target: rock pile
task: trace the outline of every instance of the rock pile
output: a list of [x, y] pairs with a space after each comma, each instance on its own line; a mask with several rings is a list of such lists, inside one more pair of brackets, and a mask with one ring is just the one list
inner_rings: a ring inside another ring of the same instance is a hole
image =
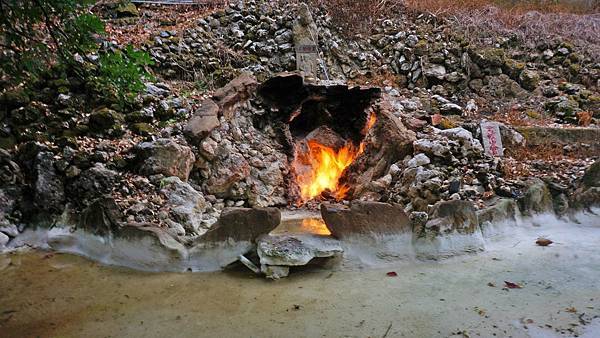
[[[559, 40], [540, 41], [535, 47], [523, 44], [518, 48], [511, 39], [492, 41], [482, 46], [465, 41], [461, 33], [453, 30], [451, 21], [426, 14], [415, 17], [408, 13], [393, 13], [394, 17], [376, 21], [369, 36], [347, 37], [334, 26], [325, 9], [312, 7], [311, 11], [317, 26], [320, 56], [323, 61], [319, 70], [320, 78], [350, 80], [368, 79], [379, 73], [390, 74], [395, 80], [387, 85], [403, 88], [430, 88], [441, 94], [454, 97], [464, 105], [471, 100], [479, 101], [481, 110], [493, 113], [516, 108], [535, 119], [537, 112], [544, 111], [562, 123], [577, 123], [579, 112], [598, 112], [600, 101], [597, 85], [600, 69], [597, 63], [568, 42]], [[161, 31], [147, 47], [157, 62], [158, 69], [173, 77], [202, 72], [201, 82], [212, 78], [228, 79], [240, 69], [254, 72], [262, 78], [277, 72], [294, 70], [296, 65], [292, 27], [296, 5], [256, 0], [245, 2], [244, 7], [234, 4], [199, 21], [197, 27], [179, 32]], [[446, 105], [442, 111], [449, 112], [459, 110], [458, 106]]]

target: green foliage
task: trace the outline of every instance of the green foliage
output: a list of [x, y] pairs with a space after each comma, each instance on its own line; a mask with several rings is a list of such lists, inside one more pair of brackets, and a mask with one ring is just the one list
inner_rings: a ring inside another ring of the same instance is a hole
[[153, 62], [147, 53], [134, 50], [132, 46], [129, 46], [122, 51], [121, 50], [101, 54], [98, 63], [98, 74], [92, 80], [99, 89], [106, 92], [107, 89], [121, 104], [129, 99], [129, 93], [137, 93], [144, 89], [144, 85], [143, 80], [149, 80], [153, 79], [152, 75], [146, 70], [146, 67], [153, 64]]
[[[103, 35], [105, 28], [103, 22], [96, 16], [89, 13], [88, 7], [94, 0], [0, 0], [0, 55], [0, 77], [11, 86], [25, 81], [32, 82], [46, 74], [50, 69], [63, 68], [74, 74], [89, 84], [97, 91], [121, 102], [125, 101], [128, 96], [134, 96], [144, 88], [142, 80], [152, 78], [145, 68], [153, 62], [145, 52], [135, 51], [131, 46], [122, 51], [107, 52], [99, 51], [98, 36]], [[87, 57], [92, 53], [98, 53], [100, 57], [96, 62]]]

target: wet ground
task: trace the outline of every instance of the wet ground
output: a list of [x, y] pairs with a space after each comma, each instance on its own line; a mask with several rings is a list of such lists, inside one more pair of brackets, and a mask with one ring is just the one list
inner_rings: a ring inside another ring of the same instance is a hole
[[[437, 262], [396, 262], [392, 266], [357, 269], [340, 267], [334, 271], [316, 268], [305, 268], [280, 281], [268, 281], [242, 269], [216, 273], [144, 273], [121, 268], [107, 267], [76, 256], [32, 251], [0, 255], [0, 337], [339, 337], [552, 337], [561, 336], [600, 337], [600, 219], [579, 225], [557, 224], [513, 229], [490, 240], [484, 253], [459, 257]], [[537, 246], [534, 241], [542, 234], [557, 242], [547, 247]], [[505, 281], [516, 283], [523, 288], [504, 288]]]

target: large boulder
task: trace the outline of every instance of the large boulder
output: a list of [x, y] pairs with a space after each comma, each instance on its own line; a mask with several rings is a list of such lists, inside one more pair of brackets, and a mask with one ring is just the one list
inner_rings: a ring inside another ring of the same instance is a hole
[[278, 226], [281, 220], [281, 214], [278, 208], [228, 208], [223, 211], [218, 221], [212, 226], [210, 230], [200, 237], [196, 242], [225, 242], [230, 240], [234, 241], [255, 242], [256, 238], [261, 235], [269, 233]]
[[517, 202], [514, 199], [502, 198], [496, 201], [491, 205], [478, 211], [477, 212], [480, 228], [485, 235], [494, 234], [494, 228], [499, 225], [515, 225], [520, 217], [520, 213]]
[[247, 160], [239, 153], [231, 153], [226, 158], [213, 161], [212, 175], [205, 183], [206, 191], [220, 198], [226, 198], [231, 197], [232, 193], [231, 189], [233, 188], [235, 184], [244, 180], [250, 175], [251, 167]]
[[184, 132], [187, 137], [198, 145], [212, 130], [220, 125], [219, 116], [219, 107], [213, 100], [208, 99], [201, 102], [200, 106], [189, 120], [184, 128]]
[[476, 210], [472, 202], [459, 200], [443, 201], [439, 202], [432, 207], [428, 221], [422, 226], [417, 226], [423, 222], [415, 222], [416, 225], [414, 230], [413, 239], [414, 248], [418, 258], [435, 259], [457, 255], [469, 252], [474, 252], [483, 250], [484, 246], [483, 236], [479, 226]]
[[582, 179], [582, 184], [586, 187], [590, 188], [591, 187], [600, 187], [600, 160], [594, 162], [585, 172]]
[[87, 207], [83, 211], [79, 216], [78, 227], [79, 228], [95, 235], [106, 236], [112, 233], [118, 229], [123, 216], [115, 200], [109, 197], [103, 197], [94, 201]]
[[88, 205], [98, 198], [109, 194], [117, 185], [120, 180], [120, 176], [118, 172], [112, 170], [107, 168], [101, 163], [97, 163], [92, 167], [85, 170], [72, 181], [68, 186], [69, 195], [72, 196], [76, 203], [84, 205]]
[[105, 107], [93, 111], [89, 117], [89, 121], [88, 125], [91, 132], [97, 132], [101, 133], [112, 129], [121, 129], [125, 119], [123, 115], [115, 111]]
[[459, 200], [443, 201], [436, 203], [430, 212], [430, 217], [426, 224], [424, 229], [414, 229], [415, 234], [419, 237], [425, 237], [442, 235], [455, 233], [464, 234], [471, 234], [475, 232], [479, 229], [479, 224], [476, 210], [472, 202]]
[[529, 187], [522, 197], [520, 197], [518, 201], [521, 212], [526, 216], [530, 216], [534, 214], [549, 212], [553, 209], [552, 195], [546, 184], [541, 179], [535, 178], [528, 182]]
[[381, 193], [382, 188], [379, 184], [373, 183], [387, 174], [391, 165], [402, 159], [406, 156], [413, 153], [413, 143], [416, 139], [415, 133], [407, 129], [397, 117], [392, 113], [393, 109], [387, 101], [383, 101], [374, 107], [373, 113], [376, 119], [374, 124], [368, 132], [363, 142], [364, 148], [364, 153], [360, 156], [345, 170], [343, 175], [340, 179], [340, 183], [352, 187], [348, 193], [349, 197], [356, 199], [374, 193]]
[[162, 138], [149, 142], [142, 142], [136, 146], [136, 151], [138, 156], [139, 170], [141, 174], [148, 175], [161, 174], [167, 176], [176, 176], [186, 182], [195, 162], [195, 157], [190, 147], [178, 143], [171, 139]]
[[275, 208], [230, 208], [223, 211], [218, 221], [213, 225], [211, 229], [201, 236], [197, 237], [191, 244], [189, 251], [189, 258], [192, 270], [217, 270], [239, 260], [240, 256], [256, 250], [256, 241], [259, 236], [267, 234], [277, 227], [281, 219], [280, 211]]
[[334, 237], [342, 239], [359, 235], [379, 236], [380, 235], [392, 235], [411, 232], [410, 220], [403, 210], [401, 206], [377, 202], [371, 202], [353, 201], [350, 207], [337, 204], [321, 204], [321, 213], [327, 227]]
[[204, 196], [187, 183], [182, 181], [179, 177], [173, 176], [162, 180], [161, 183], [162, 188], [161, 191], [167, 198], [169, 208], [174, 220], [183, 226], [187, 233], [197, 233], [203, 227], [202, 220], [202, 216], [206, 208], [206, 203]]
[[261, 266], [261, 270], [266, 274], [267, 278], [277, 279], [287, 275], [290, 266], [302, 266], [307, 264], [315, 258], [322, 258], [333, 257], [342, 253], [343, 250], [339, 242], [333, 238], [315, 235], [264, 235], [257, 239], [257, 252], [260, 259]]
[[256, 78], [251, 73], [244, 73], [234, 79], [223, 87], [216, 90], [212, 98], [219, 108], [220, 112], [220, 116], [224, 116], [228, 121], [232, 117], [236, 106], [242, 102], [250, 98], [253, 94], [258, 86]]
[[573, 193], [572, 200], [569, 204], [573, 206], [576, 209], [583, 209], [581, 208], [589, 209], [593, 207], [600, 207], [600, 160], [594, 163], [585, 171], [579, 188]]
[[519, 76], [519, 81], [521, 85], [524, 89], [532, 91], [536, 89], [538, 86], [540, 81], [540, 77], [538, 73], [535, 71], [525, 69], [527, 70], [523, 70]]
[[115, 10], [115, 15], [116, 13], [117, 18], [124, 18], [135, 17], [139, 16], [139, 12], [137, 8], [134, 4], [129, 1], [125, 0], [118, 4], [118, 5]]
[[63, 180], [54, 167], [54, 155], [50, 152], [39, 152], [36, 158], [34, 189], [34, 202], [36, 206], [42, 210], [52, 212], [61, 212], [64, 207], [65, 198], [64, 185]]
[[10, 240], [9, 236], [1, 232], [0, 233], [0, 253], [3, 251]]

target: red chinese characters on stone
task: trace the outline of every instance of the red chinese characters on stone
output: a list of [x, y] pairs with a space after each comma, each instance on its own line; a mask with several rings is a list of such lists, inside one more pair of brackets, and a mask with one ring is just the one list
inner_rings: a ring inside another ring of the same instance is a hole
[[487, 126], [486, 129], [486, 135], [489, 141], [489, 149], [490, 151], [492, 156], [499, 156], [499, 148], [497, 143], [496, 134], [493, 126]]

